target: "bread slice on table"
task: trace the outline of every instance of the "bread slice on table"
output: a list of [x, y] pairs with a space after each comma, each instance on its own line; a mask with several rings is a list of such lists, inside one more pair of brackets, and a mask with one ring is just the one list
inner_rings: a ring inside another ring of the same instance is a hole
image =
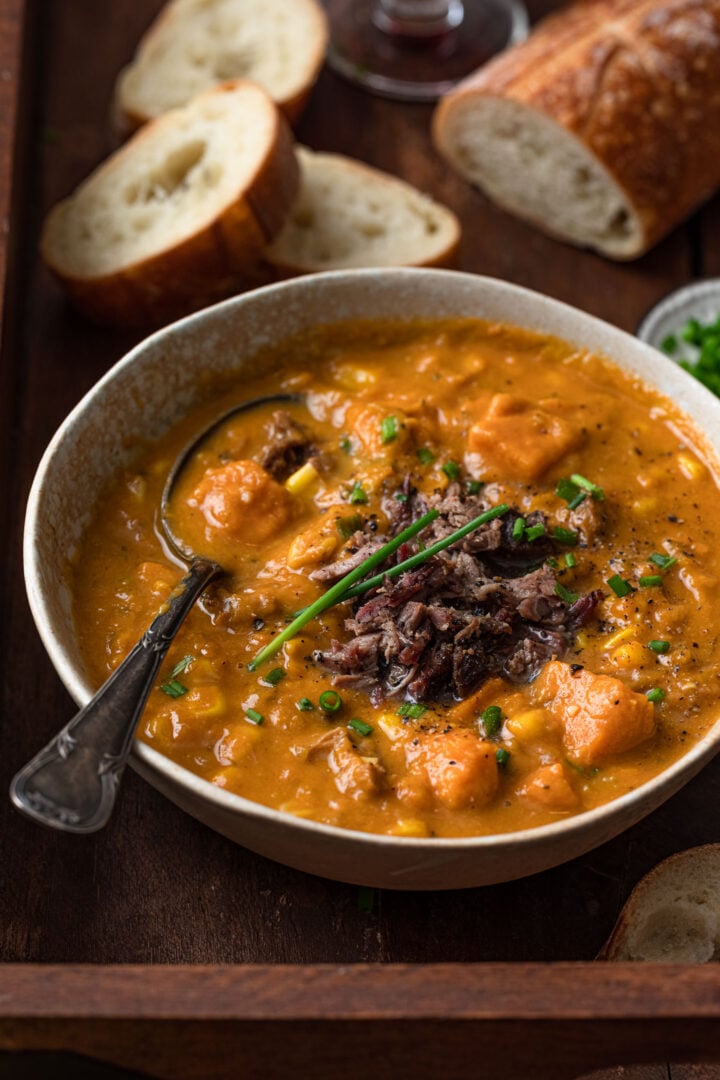
[[617, 259], [631, 259], [643, 253], [708, 197], [720, 184], [720, 0], [584, 0], [546, 19], [529, 39], [494, 60], [459, 86], [437, 107], [433, 124], [435, 145], [448, 162], [502, 207], [558, 237]]
[[121, 72], [116, 82], [113, 111], [118, 128], [127, 132], [173, 108], [181, 106], [197, 94], [226, 79], [247, 78], [259, 83], [292, 122], [302, 109], [322, 66], [328, 37], [327, 20], [323, 9], [316, 0], [169, 0], [141, 40], [132, 62]]
[[299, 196], [285, 225], [265, 254], [279, 275], [284, 276], [333, 269], [380, 266], [439, 266], [451, 264], [457, 254], [461, 226], [453, 213], [403, 181], [369, 166], [341, 155], [314, 152], [299, 146], [297, 152], [301, 170], [301, 180]]
[[720, 959], [720, 844], [710, 844], [681, 852], [661, 862], [637, 884], [622, 910], [609, 939], [598, 956], [598, 960], [615, 961], [639, 960], [679, 963], [700, 963]]
[[198, 96], [185, 108], [174, 110], [146, 126], [95, 171], [71, 196], [52, 208], [45, 222], [41, 242], [42, 256], [79, 308], [97, 321], [121, 326], [157, 323], [198, 308], [233, 291], [267, 280], [267, 269], [260, 264], [262, 252], [284, 223], [298, 191], [298, 167], [286, 121], [263, 90], [251, 82], [230, 81]]

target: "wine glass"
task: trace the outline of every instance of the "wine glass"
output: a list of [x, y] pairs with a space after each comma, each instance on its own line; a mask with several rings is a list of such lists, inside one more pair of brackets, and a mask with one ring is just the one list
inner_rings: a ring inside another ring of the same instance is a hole
[[433, 101], [452, 89], [458, 82], [503, 49], [528, 35], [528, 17], [522, 0], [325, 0], [330, 22], [329, 64], [334, 70], [376, 94], [405, 101]]

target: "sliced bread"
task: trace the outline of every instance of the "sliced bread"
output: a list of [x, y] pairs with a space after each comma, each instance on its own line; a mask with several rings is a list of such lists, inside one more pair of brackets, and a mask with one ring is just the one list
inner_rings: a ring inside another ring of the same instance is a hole
[[201, 92], [227, 79], [248, 78], [260, 84], [292, 122], [299, 114], [323, 64], [328, 35], [326, 15], [317, 0], [170, 0], [140, 41], [134, 60], [120, 73], [115, 86], [114, 112], [119, 128], [128, 131], [184, 103]]
[[253, 83], [232, 80], [198, 96], [187, 107], [171, 111], [142, 129], [102, 165], [71, 196], [53, 208], [45, 221], [41, 242], [42, 258], [65, 286], [74, 302], [88, 315], [100, 322], [128, 325], [155, 323], [195, 309], [232, 291], [261, 282], [268, 273], [260, 264], [261, 253], [283, 224], [298, 192], [298, 168], [286, 122], [264, 91]]
[[683, 851], [661, 862], [636, 885], [622, 910], [610, 937], [597, 958], [608, 961], [629, 961], [633, 960], [680, 963], [700, 963], [720, 959], [720, 844], [711, 844]]
[[266, 258], [281, 276], [333, 269], [380, 266], [438, 266], [450, 264], [456, 256], [460, 237], [460, 224], [452, 212], [397, 178], [344, 156], [314, 152], [299, 146], [297, 151], [301, 172], [300, 193], [286, 224], [266, 252]]
[[437, 108], [433, 125], [435, 145], [450, 164], [504, 208], [556, 236], [620, 260], [639, 256], [682, 220], [720, 185], [720, 0], [583, 0], [546, 19], [527, 41], [506, 52], [454, 90]]

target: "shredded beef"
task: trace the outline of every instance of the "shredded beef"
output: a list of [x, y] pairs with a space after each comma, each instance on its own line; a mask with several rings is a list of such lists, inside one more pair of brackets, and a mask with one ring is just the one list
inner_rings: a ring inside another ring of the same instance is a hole
[[[548, 533], [533, 541], [513, 538], [513, 529], [520, 512], [512, 509], [414, 569], [393, 578], [386, 577], [383, 585], [357, 598], [344, 625], [353, 636], [346, 644], [334, 640], [328, 650], [314, 653], [315, 661], [333, 673], [335, 685], [365, 688], [376, 703], [395, 695], [418, 701], [450, 701], [465, 698], [495, 674], [519, 683], [532, 681], [546, 662], [567, 652], [577, 629], [591, 619], [603, 595], [598, 589], [569, 603], [556, 594], [556, 575], [545, 560], [557, 550]], [[405, 480], [402, 491], [405, 500], [394, 499], [385, 506], [392, 536], [433, 507], [441, 514], [424, 532], [422, 541], [428, 545], [454, 531], [489, 508], [480, 496], [466, 496], [455, 483], [445, 493], [425, 499]], [[388, 536], [368, 535], [361, 530], [351, 538], [346, 556], [312, 574], [314, 580], [329, 582], [338, 580], [388, 540]], [[419, 549], [413, 540], [382, 565], [384, 571]], [[525, 516], [526, 525], [547, 524], [540, 513]]]
[[304, 428], [286, 410], [276, 410], [272, 415], [267, 427], [268, 441], [260, 453], [259, 462], [276, 480], [283, 481], [315, 455], [315, 450]]

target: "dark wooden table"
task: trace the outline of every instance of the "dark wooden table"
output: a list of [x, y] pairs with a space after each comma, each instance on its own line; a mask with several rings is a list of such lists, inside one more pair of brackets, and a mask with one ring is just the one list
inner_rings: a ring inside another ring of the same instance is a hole
[[[164, 1077], [250, 1077], [355, 1075], [453, 1077], [483, 1071], [489, 1077], [568, 1076], [613, 1063], [720, 1060], [720, 967], [662, 970], [590, 964], [634, 882], [661, 858], [690, 845], [720, 839], [720, 759], [655, 814], [611, 843], [565, 866], [523, 881], [479, 890], [417, 894], [383, 891], [369, 899], [356, 888], [302, 875], [237, 847], [184, 815], [130, 772], [111, 825], [100, 835], [83, 838], [48, 833], [17, 816], [3, 796], [0, 802], [0, 1051], [72, 1050]], [[72, 311], [37, 259], [37, 241], [43, 214], [115, 146], [107, 111], [114, 78], [160, 0], [0, 0], [0, 247], [6, 254], [0, 407], [0, 465], [6, 509], [0, 540], [4, 587], [0, 647], [2, 668], [1, 783], [4, 792], [12, 774], [74, 711], [40, 644], [27, 608], [20, 570], [23, 505], [40, 454], [63, 416], [139, 336], [91, 327]], [[402, 176], [452, 206], [464, 223], [461, 268], [508, 279], [560, 298], [631, 331], [659, 296], [694, 277], [720, 273], [720, 200], [716, 199], [644, 259], [621, 266], [555, 242], [499, 211], [447, 169], [431, 148], [428, 131], [431, 108], [387, 102], [363, 93], [325, 71], [298, 128], [298, 138], [312, 147], [348, 153]], [[41, 1059], [0, 1055], [2, 1076], [45, 1076]], [[671, 1074], [707, 1080], [719, 1072], [695, 1070]], [[670, 1075], [664, 1066], [641, 1073], [648, 1080]], [[536, 0], [533, 16], [554, 5]]]

